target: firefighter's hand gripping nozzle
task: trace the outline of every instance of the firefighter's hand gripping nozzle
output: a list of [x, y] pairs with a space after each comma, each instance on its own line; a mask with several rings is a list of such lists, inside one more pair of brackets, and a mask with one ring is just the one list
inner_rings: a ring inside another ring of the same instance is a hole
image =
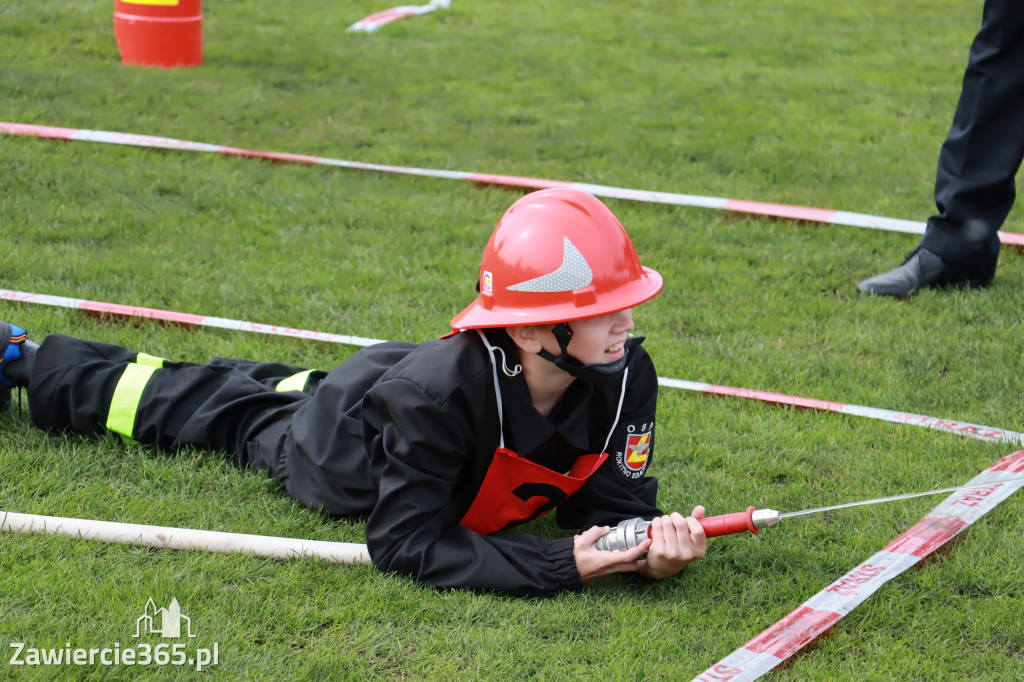
[[[705, 532], [706, 537], [714, 537], [746, 531], [756, 534], [762, 529], [778, 523], [781, 517], [778, 511], [767, 509], [757, 510], [752, 506], [743, 512], [698, 519]], [[629, 549], [635, 547], [649, 537], [651, 522], [640, 518], [635, 518], [622, 521], [608, 533], [597, 540], [595, 547], [600, 550], [616, 551]]]

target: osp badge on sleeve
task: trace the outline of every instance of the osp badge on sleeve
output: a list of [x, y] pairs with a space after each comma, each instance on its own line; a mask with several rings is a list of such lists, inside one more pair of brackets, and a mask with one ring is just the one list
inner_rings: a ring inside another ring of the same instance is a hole
[[654, 425], [653, 421], [649, 423], [631, 424], [626, 427], [626, 440], [624, 449], [615, 452], [615, 463], [620, 473], [627, 478], [634, 479], [641, 478], [645, 473], [651, 456], [653, 439]]

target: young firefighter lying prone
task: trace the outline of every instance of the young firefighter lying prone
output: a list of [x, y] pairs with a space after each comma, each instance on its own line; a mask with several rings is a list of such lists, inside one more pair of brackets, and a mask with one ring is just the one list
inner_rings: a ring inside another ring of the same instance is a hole
[[[366, 516], [366, 540], [373, 563], [382, 571], [401, 573], [429, 585], [540, 595], [580, 589], [585, 582], [611, 573], [634, 572], [651, 579], [669, 578], [706, 552], [699, 505], [689, 517], [663, 514], [656, 505], [657, 480], [644, 476], [653, 454], [658, 375], [639, 338], [632, 338], [632, 308], [654, 297], [662, 289], [662, 276], [642, 265], [624, 229], [603, 202], [579, 190], [555, 189], [531, 193], [513, 204], [499, 221], [485, 249], [479, 273], [479, 296], [451, 321], [452, 334], [422, 345], [389, 341], [362, 349], [329, 373], [218, 357], [205, 364], [171, 362], [115, 346], [53, 334], [36, 346], [19, 327], [0, 322], [0, 384], [26, 388], [32, 421], [41, 428], [94, 434], [110, 431], [169, 450], [188, 445], [233, 453], [242, 464], [266, 471], [297, 501], [330, 514]], [[651, 538], [626, 551], [600, 551], [593, 544], [613, 525], [632, 516], [653, 519]], [[554, 509], [559, 527], [584, 530], [578, 536], [556, 539], [497, 533]]]

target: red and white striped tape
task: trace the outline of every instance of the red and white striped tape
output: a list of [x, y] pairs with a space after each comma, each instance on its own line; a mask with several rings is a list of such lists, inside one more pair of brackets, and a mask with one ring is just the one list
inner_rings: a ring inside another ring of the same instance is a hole
[[695, 678], [693, 682], [740, 682], [758, 679], [813, 641], [888, 582], [933, 552], [1024, 486], [1018, 475], [1024, 471], [1024, 449], [1007, 456], [972, 479], [966, 485], [984, 485], [953, 494], [912, 527], [874, 555], [809, 599], [799, 607]]
[[[1008, 442], [1024, 445], [1024, 434], [1003, 429], [910, 413], [794, 396], [777, 393], [659, 377], [658, 381], [661, 386], [723, 396], [739, 397], [771, 404], [806, 409], [835, 412], [897, 423], [910, 424], [993, 442]], [[202, 326], [337, 343], [345, 345], [366, 346], [383, 342], [379, 339], [329, 333], [261, 323], [150, 308], [10, 290], [0, 288], [0, 299], [24, 303], [78, 309], [97, 314], [129, 318], [143, 318], [173, 323], [188, 327]]]
[[778, 393], [665, 378], [659, 378], [659, 385], [710, 394], [745, 398], [766, 403], [819, 411], [827, 411], [897, 423], [914, 425], [996, 443], [1001, 442], [1024, 445], [1024, 433], [971, 423], [873, 407], [800, 397]]
[[442, 8], [446, 9], [450, 7], [451, 0], [433, 0], [427, 4], [416, 6], [404, 5], [391, 8], [370, 15], [351, 25], [346, 31], [350, 32], [376, 32], [380, 27], [402, 19], [432, 12]]
[[[0, 122], [0, 133], [75, 141], [85, 141], [187, 151], [208, 152], [286, 162], [333, 166], [351, 169], [467, 181], [480, 185], [493, 185], [531, 189], [562, 187], [576, 188], [598, 196], [651, 203], [699, 207], [747, 214], [916, 234], [924, 234], [925, 223], [844, 211], [753, 201], [631, 189], [585, 183], [495, 174], [417, 168], [366, 163], [306, 155], [259, 151], [137, 134]], [[1000, 232], [1000, 243], [1024, 249], [1024, 234]]]
[[299, 329], [277, 325], [257, 323], [239, 320], [157, 309], [72, 298], [0, 289], [0, 299], [24, 303], [77, 309], [101, 315], [129, 318], [141, 318], [174, 323], [185, 327], [202, 326], [337, 343], [345, 345], [366, 346], [382, 342], [384, 340]]

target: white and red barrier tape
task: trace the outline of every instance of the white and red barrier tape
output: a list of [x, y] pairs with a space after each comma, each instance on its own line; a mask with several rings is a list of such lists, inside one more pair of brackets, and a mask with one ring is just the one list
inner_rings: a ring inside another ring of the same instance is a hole
[[[659, 377], [659, 385], [709, 394], [744, 398], [771, 404], [821, 411], [828, 411], [898, 423], [915, 425], [992, 442], [1009, 442], [1024, 445], [1024, 434], [1004, 429], [910, 413], [794, 396], [784, 394]], [[186, 327], [203, 326], [360, 346], [366, 346], [383, 342], [379, 339], [337, 334], [188, 313], [10, 290], [0, 288], [0, 299], [24, 303], [77, 309], [99, 314], [130, 318], [142, 318], [175, 323]]]
[[792, 612], [696, 677], [693, 682], [740, 682], [758, 679], [820, 636], [885, 584], [933, 552], [1024, 486], [1024, 481], [1003, 482], [1024, 472], [1024, 449], [1007, 456], [969, 481], [967, 485], [991, 484], [954, 493], [926, 516], [880, 551], [812, 597]]
[[[924, 234], [925, 223], [844, 211], [752, 201], [632, 189], [576, 182], [494, 174], [417, 168], [366, 163], [306, 155], [252, 150], [137, 134], [0, 122], [0, 133], [75, 141], [86, 141], [144, 147], [225, 154], [277, 161], [332, 166], [361, 170], [468, 181], [480, 185], [494, 185], [535, 189], [558, 187], [576, 188], [598, 196], [651, 203], [700, 207], [747, 214], [916, 234]], [[1000, 232], [1000, 243], [1024, 249], [1024, 234]]]
[[659, 377], [659, 385], [717, 395], [739, 397], [767, 403], [820, 411], [826, 411], [869, 418], [896, 423], [909, 424], [970, 437], [991, 442], [1003, 442], [1024, 445], [1024, 433], [965, 422], [885, 409], [789, 395], [778, 393], [695, 382]]
[[174, 323], [186, 327], [203, 326], [337, 343], [345, 345], [366, 346], [382, 342], [384, 340], [299, 329], [281, 326], [157, 309], [72, 298], [0, 289], [0, 299], [24, 303], [76, 309], [99, 314], [128, 318], [142, 318]]
[[408, 5], [398, 6], [375, 13], [364, 18], [348, 27], [347, 32], [376, 32], [380, 27], [402, 19], [432, 12], [442, 8], [446, 9], [450, 7], [451, 0], [433, 0], [425, 5], [414, 6]]

